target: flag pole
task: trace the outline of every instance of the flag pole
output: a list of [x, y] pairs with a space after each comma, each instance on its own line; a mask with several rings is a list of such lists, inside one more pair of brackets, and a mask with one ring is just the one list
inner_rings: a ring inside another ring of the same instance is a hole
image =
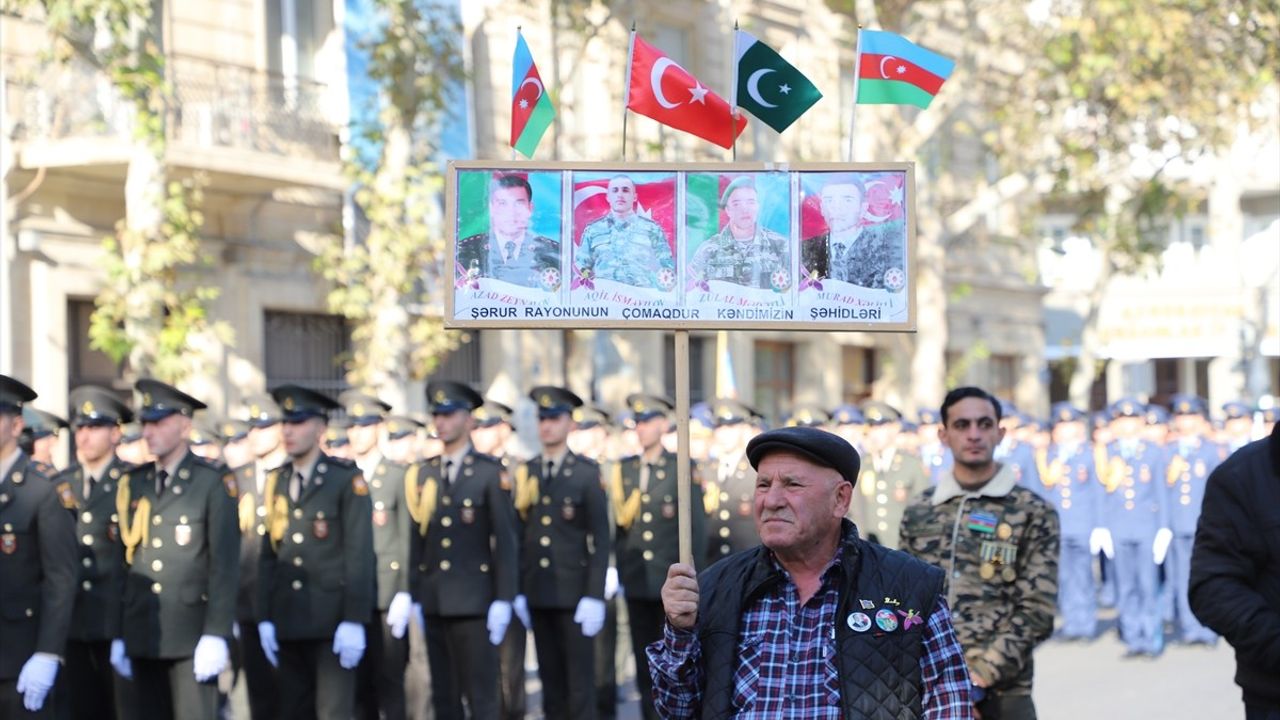
[[[514, 162], [518, 160], [518, 154], [513, 143], [511, 147], [511, 160]], [[522, 25], [517, 25], [517, 48], [522, 37]], [[515, 85], [515, 81], [513, 77], [513, 84], [512, 93], [513, 99], [518, 93], [518, 89]], [[513, 110], [514, 108], [514, 99], [513, 101]]]
[[622, 138], [622, 160], [626, 161], [628, 115], [631, 76], [636, 30], [635, 21], [633, 20], [630, 32], [627, 59], [626, 81], [624, 87], [624, 100], [623, 115]]
[[858, 103], [858, 93], [860, 78], [861, 52], [861, 42], [862, 26], [859, 24], [855, 41], [855, 60], [853, 84], [853, 101], [851, 113], [850, 132], [847, 149], [847, 162], [854, 162], [855, 133], [856, 129], [856, 114]]
[[737, 145], [736, 120], [739, 109], [737, 102], [738, 72], [738, 55], [737, 48], [739, 24], [737, 19], [735, 19], [733, 36], [731, 64], [732, 65], [730, 99], [731, 114], [730, 118], [732, 139], [731, 154], [731, 161], [737, 162]]

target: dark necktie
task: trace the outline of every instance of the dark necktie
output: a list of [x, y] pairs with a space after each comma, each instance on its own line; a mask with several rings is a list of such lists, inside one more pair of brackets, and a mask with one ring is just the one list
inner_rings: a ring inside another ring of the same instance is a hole
[[86, 472], [85, 474], [83, 486], [83, 497], [86, 501], [90, 500], [92, 489], [95, 483], [94, 478]]
[[515, 258], [515, 243], [510, 241], [505, 243], [504, 249], [506, 262], [512, 262]]
[[156, 495], [161, 497], [167, 486], [167, 482], [169, 475], [166, 470], [160, 470], [156, 476]]
[[452, 471], [454, 463], [451, 459], [444, 462], [444, 477], [448, 485], [452, 485], [453, 481], [453, 473]]
[[302, 473], [295, 471], [290, 487], [290, 494], [291, 498], [294, 502], [298, 502], [301, 495], [305, 488], [306, 481]]
[[546, 473], [545, 475], [546, 479], [551, 479], [554, 474], [554, 461], [548, 460], [546, 463]]

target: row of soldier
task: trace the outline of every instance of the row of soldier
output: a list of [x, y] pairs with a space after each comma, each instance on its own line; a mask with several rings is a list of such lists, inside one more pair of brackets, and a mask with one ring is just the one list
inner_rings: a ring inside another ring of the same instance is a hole
[[[346, 392], [337, 404], [320, 393], [289, 386], [249, 402], [246, 419], [218, 424], [222, 448], [191, 432], [191, 418], [204, 404], [170, 386], [139, 382], [143, 448], [128, 463], [120, 457], [130, 410], [107, 390], [80, 387], [71, 395], [78, 464], [51, 476], [49, 496], [74, 516], [75, 596], [69, 621], [56, 625], [55, 582], [36, 582], [46, 604], [21, 609], [45, 646], [50, 623], [69, 633], [55, 705], [63, 717], [101, 717], [113, 705], [125, 716], [215, 713], [219, 677], [235, 662], [244, 673], [254, 717], [349, 717], [354, 709], [390, 717], [405, 716], [406, 629], [412, 614], [423, 620], [436, 716], [462, 718], [464, 702], [474, 717], [522, 716], [526, 627], [533, 630], [546, 714], [551, 718], [613, 714], [612, 652], [616, 604], [624, 599], [643, 704], [650, 717], [643, 647], [660, 636], [663, 617], [658, 592], [676, 550], [675, 461], [668, 400], [639, 394], [629, 398], [624, 432], [604, 433], [605, 416], [562, 388], [534, 388], [541, 455], [528, 462], [512, 458], [511, 410], [458, 383], [435, 383], [427, 390], [435, 438], [373, 396]], [[1210, 439], [1204, 403], [1196, 398], [1174, 398], [1174, 442], [1153, 441], [1148, 407], [1131, 399], [1117, 402], [1090, 442], [1085, 414], [1055, 405], [1049, 438], [1010, 427], [998, 453], [1057, 508], [1062, 521], [1061, 635], [1086, 638], [1095, 632], [1093, 554], [1112, 556], [1123, 636], [1134, 653], [1159, 654], [1171, 598], [1186, 641], [1212, 641], [1185, 608], [1185, 569], [1204, 479], [1227, 451]], [[824, 426], [850, 440], [865, 458], [852, 517], [871, 538], [895, 546], [903, 509], [950, 461], [936, 442], [936, 415], [925, 411], [914, 430], [891, 407], [875, 402], [833, 410], [799, 409], [786, 424]], [[695, 413], [693, 455], [697, 459], [695, 553], [707, 563], [757, 543], [751, 509], [755, 478], [741, 450], [761, 426], [759, 414], [734, 400], [717, 400]], [[14, 682], [28, 706], [49, 681], [30, 661], [18, 644], [6, 648], [0, 682]], [[22, 505], [5, 494], [1, 563], [26, 556], [33, 541], [7, 516]], [[1, 476], [16, 489], [50, 457], [27, 462], [0, 443]], [[0, 417], [9, 418], [35, 395], [6, 377]], [[1171, 544], [1172, 554], [1163, 596], [1155, 573]], [[207, 461], [193, 452], [202, 445], [220, 451]], [[345, 418], [328, 429], [324, 418], [339, 409]], [[148, 702], [137, 702], [135, 687], [147, 687]]]

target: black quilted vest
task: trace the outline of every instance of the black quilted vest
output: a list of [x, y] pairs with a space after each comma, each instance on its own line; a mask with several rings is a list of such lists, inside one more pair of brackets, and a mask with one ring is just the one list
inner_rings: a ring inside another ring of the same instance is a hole
[[[842, 526], [844, 549], [840, 570], [842, 577], [836, 620], [837, 666], [844, 719], [902, 720], [921, 717], [923, 693], [920, 665], [928, 619], [942, 594], [944, 575], [941, 570], [900, 552], [860, 539], [853, 524], [846, 520]], [[699, 575], [700, 597], [698, 634], [703, 656], [704, 684], [702, 695], [702, 718], [727, 718], [749, 708], [734, 707], [734, 675], [738, 665], [739, 625], [744, 609], [784, 578], [769, 559], [766, 549], [761, 546], [721, 560]], [[914, 609], [926, 619], [905, 630], [900, 622], [893, 632], [882, 632], [873, 622], [869, 630], [857, 633], [847, 621], [852, 613], [863, 612], [872, 619], [880, 608]], [[863, 609], [862, 599], [874, 604], [874, 609]], [[898, 605], [886, 603], [886, 599], [898, 600]]]

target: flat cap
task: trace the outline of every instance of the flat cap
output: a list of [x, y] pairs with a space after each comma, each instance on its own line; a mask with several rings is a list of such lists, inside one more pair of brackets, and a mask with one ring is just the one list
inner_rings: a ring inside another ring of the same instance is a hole
[[138, 418], [145, 423], [158, 421], [174, 414], [180, 414], [190, 418], [194, 416], [195, 411], [206, 409], [206, 404], [172, 386], [153, 379], [145, 378], [137, 381], [134, 387], [140, 395]]
[[513, 409], [507, 405], [493, 400], [485, 399], [483, 404], [472, 412], [476, 422], [476, 426], [482, 428], [494, 426], [503, 423], [512, 424]]
[[530, 391], [529, 396], [537, 405], [539, 418], [551, 418], [570, 413], [575, 408], [580, 407], [584, 404], [581, 398], [567, 389], [555, 386], [536, 386]]
[[33, 400], [37, 397], [37, 393], [24, 383], [6, 375], [0, 375], [0, 411], [6, 411], [12, 414], [19, 412], [24, 404]]
[[346, 390], [339, 395], [338, 401], [342, 406], [347, 417], [355, 425], [370, 425], [379, 423], [392, 408], [389, 404], [372, 395], [355, 390]]
[[481, 394], [465, 383], [453, 381], [431, 381], [426, 388], [426, 397], [432, 414], [450, 414], [460, 410], [471, 411], [483, 405], [484, 400]]
[[258, 393], [248, 397], [244, 402], [247, 410], [245, 420], [256, 428], [262, 428], [269, 427], [281, 421], [282, 417], [281, 409], [275, 400], [270, 394]]
[[28, 432], [33, 439], [38, 439], [55, 435], [58, 431], [70, 427], [69, 423], [64, 419], [52, 413], [29, 406], [25, 406], [22, 410], [25, 425]]
[[770, 453], [779, 451], [796, 453], [807, 458], [816, 464], [836, 470], [850, 485], [856, 485], [860, 467], [860, 458], [853, 446], [839, 436], [820, 429], [803, 427], [791, 427], [770, 430], [758, 435], [748, 443], [746, 453], [753, 469], [758, 469], [760, 461]]
[[665, 397], [648, 394], [634, 393], [626, 397], [626, 403], [636, 422], [641, 422], [670, 413], [676, 408], [674, 402]]
[[288, 423], [294, 423], [301, 422], [311, 417], [327, 418], [329, 412], [341, 407], [336, 401], [324, 394], [312, 389], [293, 384], [285, 384], [272, 390], [271, 395], [279, 405], [283, 412], [283, 420]]
[[69, 396], [70, 419], [75, 426], [111, 425], [133, 421], [133, 413], [126, 403], [114, 392], [106, 388], [93, 385], [83, 385], [73, 389]]

